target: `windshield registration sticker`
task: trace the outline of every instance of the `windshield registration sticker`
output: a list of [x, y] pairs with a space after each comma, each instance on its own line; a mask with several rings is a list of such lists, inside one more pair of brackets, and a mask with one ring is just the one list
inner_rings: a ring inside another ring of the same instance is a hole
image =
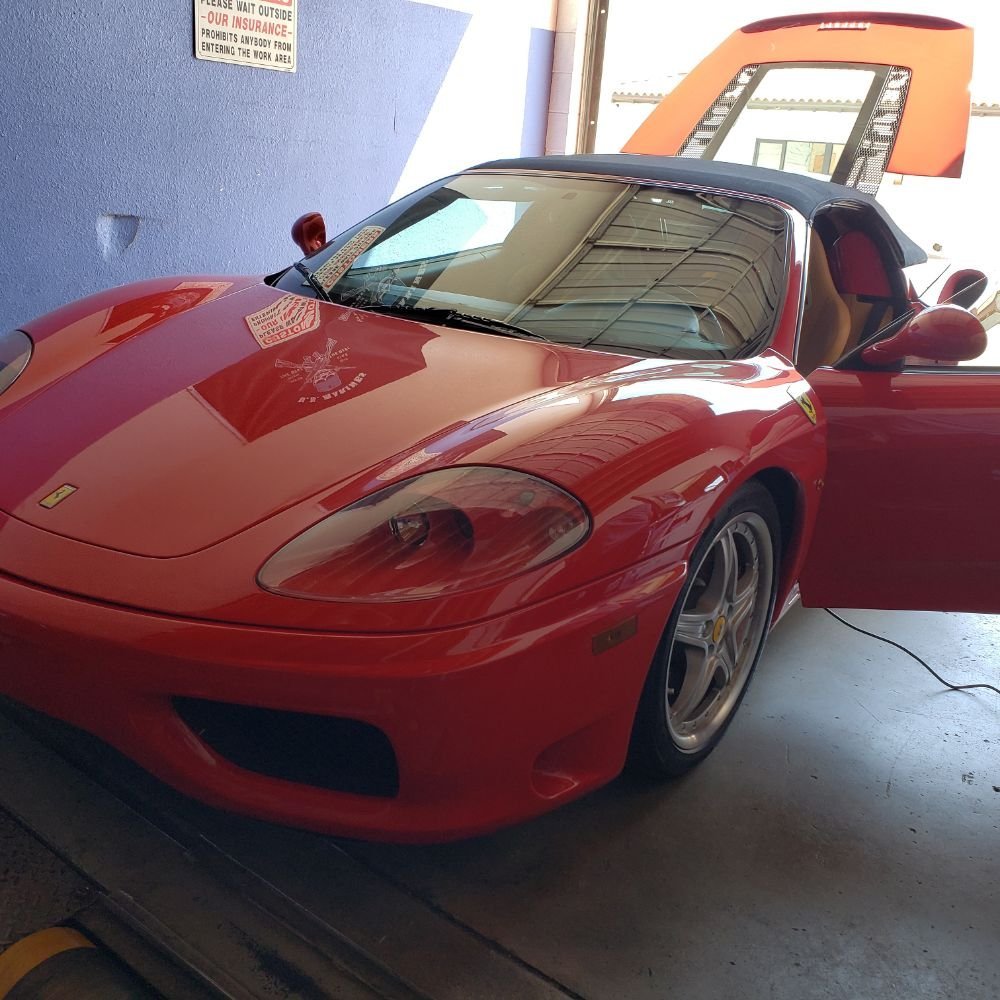
[[328, 293], [359, 257], [372, 246], [385, 231], [385, 227], [367, 226], [362, 229], [349, 240], [345, 245], [314, 271], [314, 276], [324, 290]]
[[320, 324], [319, 304], [317, 300], [294, 294], [287, 294], [262, 310], [245, 316], [248, 327], [261, 348], [267, 349], [317, 329]]

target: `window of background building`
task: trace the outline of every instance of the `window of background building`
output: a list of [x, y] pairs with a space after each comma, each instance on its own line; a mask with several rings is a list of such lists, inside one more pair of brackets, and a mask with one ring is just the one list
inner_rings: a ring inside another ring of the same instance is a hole
[[831, 176], [844, 149], [844, 143], [816, 142], [789, 140], [757, 139], [752, 163], [756, 165], [795, 172]]

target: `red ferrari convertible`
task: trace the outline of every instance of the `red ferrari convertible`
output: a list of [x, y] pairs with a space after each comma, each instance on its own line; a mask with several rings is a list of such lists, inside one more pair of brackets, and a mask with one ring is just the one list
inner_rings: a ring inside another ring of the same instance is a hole
[[[101, 293], [0, 335], [0, 693], [93, 732], [184, 792], [240, 813], [349, 836], [416, 841], [464, 837], [544, 812], [616, 777], [626, 762], [657, 775], [679, 774], [711, 753], [738, 708], [770, 627], [797, 589], [809, 605], [1000, 611], [1000, 482], [994, 452], [1000, 429], [1000, 375], [966, 364], [986, 348], [983, 325], [961, 305], [919, 303], [903, 270], [924, 256], [868, 194], [824, 179], [661, 152], [710, 152], [742, 103], [729, 84], [748, 75], [739, 51], [737, 73], [724, 61], [710, 68], [728, 96], [666, 138], [655, 114], [633, 142], [635, 154], [493, 161], [425, 187], [328, 242], [317, 214], [294, 228], [305, 258], [269, 278], [199, 277], [150, 281]], [[836, 170], [870, 177], [873, 163], [946, 174], [961, 140], [933, 144], [936, 166], [923, 163], [901, 113], [897, 150], [879, 131], [846, 147]], [[817, 61], [841, 34], [806, 23], [745, 28], [744, 46], [794, 37], [778, 61]], [[853, 40], [939, 33], [964, 45], [965, 28], [884, 20], [853, 31]], [[906, 107], [925, 108], [926, 69], [912, 63]], [[892, 73], [873, 69], [871, 121]], [[968, 274], [953, 281], [947, 297], [968, 300]], [[721, 92], [692, 73], [688, 91]]]

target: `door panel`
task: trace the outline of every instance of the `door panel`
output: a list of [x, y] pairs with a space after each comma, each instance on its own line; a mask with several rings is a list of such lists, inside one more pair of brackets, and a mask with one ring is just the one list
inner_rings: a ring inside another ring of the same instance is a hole
[[[714, 157], [722, 139], [746, 107], [769, 66], [882, 68], [882, 76], [860, 107], [860, 119], [841, 158], [841, 175], [851, 184], [862, 171], [866, 176], [885, 171], [912, 175], [960, 177], [969, 121], [973, 39], [972, 29], [942, 18], [886, 14], [836, 15], [818, 14], [765, 20], [739, 29], [697, 66], [666, 96], [624, 147], [622, 152]], [[784, 94], [789, 101], [815, 99], [816, 94]]]
[[962, 371], [850, 372], [821, 368], [809, 376], [827, 422], [829, 461], [815, 532], [800, 581], [804, 605], [811, 606], [986, 612], [1000, 613], [1000, 374]]

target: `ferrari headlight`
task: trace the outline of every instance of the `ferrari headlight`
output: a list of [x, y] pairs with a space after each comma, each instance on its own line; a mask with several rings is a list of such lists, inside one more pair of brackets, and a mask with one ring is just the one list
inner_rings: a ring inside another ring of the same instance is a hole
[[0, 394], [9, 388], [26, 367], [33, 351], [33, 342], [23, 331], [15, 330], [0, 334]]
[[470, 466], [433, 471], [386, 487], [318, 522], [275, 553], [258, 572], [258, 583], [265, 589], [286, 596], [340, 602], [388, 602], [434, 597], [489, 585], [556, 560], [580, 544], [590, 532], [590, 517], [580, 502], [556, 485], [526, 473], [496, 467]]

